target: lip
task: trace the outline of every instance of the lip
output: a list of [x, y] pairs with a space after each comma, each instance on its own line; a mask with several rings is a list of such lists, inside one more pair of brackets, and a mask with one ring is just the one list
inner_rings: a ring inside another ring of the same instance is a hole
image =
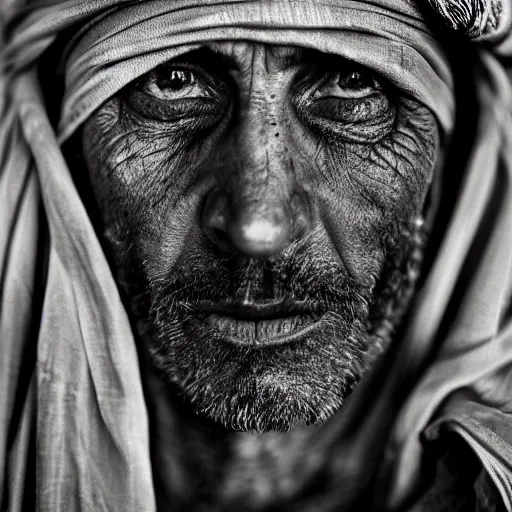
[[320, 309], [317, 305], [304, 301], [290, 302], [286, 301], [252, 302], [239, 302], [231, 301], [216, 303], [204, 301], [200, 303], [198, 309], [201, 313], [207, 326], [219, 332], [226, 341], [236, 345], [258, 347], [284, 344], [296, 341], [315, 329], [321, 320], [322, 315]]

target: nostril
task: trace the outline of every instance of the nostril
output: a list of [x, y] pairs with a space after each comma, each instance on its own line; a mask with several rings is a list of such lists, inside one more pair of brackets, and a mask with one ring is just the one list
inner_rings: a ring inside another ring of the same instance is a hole
[[209, 231], [211, 231], [211, 236], [214, 240], [223, 244], [229, 244], [229, 239], [225, 232], [222, 230], [218, 228], [213, 228]]
[[228, 213], [227, 196], [217, 189], [213, 189], [207, 197], [202, 214], [202, 226], [203, 230], [209, 239], [215, 244], [217, 244], [223, 247], [230, 243], [226, 231], [226, 216]]
[[227, 233], [221, 229], [213, 227], [208, 227], [210, 228], [203, 229], [209, 241], [224, 252], [232, 253], [234, 249], [233, 243], [231, 242], [229, 237]]

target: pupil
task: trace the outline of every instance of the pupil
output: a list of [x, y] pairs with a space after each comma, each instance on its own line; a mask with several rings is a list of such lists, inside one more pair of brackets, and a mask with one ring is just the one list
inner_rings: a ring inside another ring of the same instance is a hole
[[344, 76], [340, 76], [338, 83], [339, 87], [347, 87], [355, 89], [358, 88], [363, 88], [367, 86], [363, 77], [359, 72], [355, 71], [351, 73]]
[[189, 71], [181, 70], [172, 70], [170, 76], [168, 86], [171, 90], [177, 91], [185, 87], [190, 84], [191, 80], [191, 74]]

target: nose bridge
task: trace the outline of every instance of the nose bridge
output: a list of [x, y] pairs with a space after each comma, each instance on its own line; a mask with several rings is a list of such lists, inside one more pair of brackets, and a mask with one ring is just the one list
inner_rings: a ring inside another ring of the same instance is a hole
[[235, 133], [234, 154], [229, 156], [233, 159], [234, 166], [228, 176], [232, 182], [229, 186], [231, 197], [234, 203], [247, 208], [264, 208], [265, 203], [286, 203], [292, 193], [295, 180], [293, 173], [293, 165], [289, 157], [286, 145], [278, 123], [278, 114], [276, 106], [256, 93], [250, 103], [240, 115], [239, 119], [234, 128]]
[[258, 71], [254, 69], [249, 91], [242, 96], [237, 112], [224, 136], [221, 152], [217, 154], [216, 177], [217, 187], [206, 200], [203, 217], [204, 229], [210, 239], [219, 245], [232, 247], [247, 256], [258, 259], [266, 259], [279, 253], [306, 229], [310, 219], [310, 211], [307, 198], [301, 193], [294, 167], [291, 148], [293, 147], [292, 133], [286, 130], [286, 114], [282, 84], [277, 83], [263, 70], [264, 76], [259, 77], [254, 74]]
[[285, 142], [283, 130], [286, 114], [283, 108], [286, 94], [282, 75], [270, 65], [273, 61], [269, 53], [270, 49], [267, 45], [257, 44], [251, 47], [251, 58], [240, 90], [239, 105], [231, 130], [234, 141], [229, 157], [233, 164], [231, 171], [224, 176], [231, 181], [228, 185], [233, 203], [253, 208], [263, 207], [264, 203], [275, 201], [286, 201], [287, 197], [292, 191], [291, 185], [294, 180]]

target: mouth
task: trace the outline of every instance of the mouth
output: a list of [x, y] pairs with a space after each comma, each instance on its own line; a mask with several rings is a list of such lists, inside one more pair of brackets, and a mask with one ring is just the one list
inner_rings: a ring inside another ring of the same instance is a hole
[[319, 325], [322, 315], [318, 306], [307, 302], [245, 302], [201, 303], [200, 308], [205, 323], [208, 327], [216, 330], [227, 342], [237, 345], [256, 347], [268, 346], [289, 343], [304, 337]]

